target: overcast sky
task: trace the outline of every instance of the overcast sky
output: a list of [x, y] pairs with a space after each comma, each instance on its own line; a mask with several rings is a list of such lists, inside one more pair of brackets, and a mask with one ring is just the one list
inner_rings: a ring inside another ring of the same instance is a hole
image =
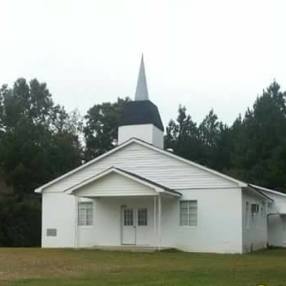
[[19, 77], [34, 78], [47, 83], [55, 102], [64, 105], [68, 111], [78, 108], [82, 114], [94, 104], [106, 101], [115, 101], [117, 97], [134, 97], [141, 53], [144, 52], [146, 72], [150, 98], [159, 108], [165, 125], [171, 117], [176, 117], [179, 104], [185, 105], [195, 121], [200, 121], [212, 107], [222, 121], [231, 123], [239, 113], [244, 113], [247, 107], [252, 105], [257, 95], [275, 79], [286, 89], [286, 0], [208, 0], [184, 1], [130, 0], [0, 0], [0, 84], [6, 83], [11, 84]]

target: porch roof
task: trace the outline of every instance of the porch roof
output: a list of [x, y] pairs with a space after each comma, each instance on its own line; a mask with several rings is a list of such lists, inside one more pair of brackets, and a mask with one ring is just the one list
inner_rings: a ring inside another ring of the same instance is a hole
[[71, 194], [83, 187], [100, 179], [112, 173], [115, 173], [122, 176], [141, 184], [151, 188], [157, 193], [163, 193], [178, 197], [182, 195], [181, 193], [167, 187], [151, 180], [126, 170], [112, 166], [112, 167], [109, 168], [101, 172], [96, 175], [84, 180], [77, 184], [66, 190], [65, 191], [69, 194]]
[[255, 185], [251, 184], [248, 184], [248, 189], [249, 187], [252, 191], [253, 190], [265, 199], [267, 199], [269, 201], [273, 202], [273, 199], [266, 194], [265, 194], [264, 190], [265, 192], [265, 188]]

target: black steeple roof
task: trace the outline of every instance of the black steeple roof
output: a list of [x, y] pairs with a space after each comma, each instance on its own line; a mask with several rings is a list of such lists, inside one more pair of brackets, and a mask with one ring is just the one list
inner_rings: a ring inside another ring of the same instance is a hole
[[121, 116], [120, 126], [131, 125], [148, 124], [152, 124], [161, 130], [164, 131], [164, 129], [158, 109], [156, 105], [154, 104], [149, 100], [140, 100], [138, 101], [131, 101], [126, 104], [123, 110], [122, 117]]

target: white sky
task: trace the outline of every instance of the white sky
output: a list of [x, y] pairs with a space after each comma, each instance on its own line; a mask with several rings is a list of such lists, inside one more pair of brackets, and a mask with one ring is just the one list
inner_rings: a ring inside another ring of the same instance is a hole
[[150, 99], [159, 107], [164, 123], [177, 116], [177, 109], [179, 104], [185, 105], [195, 121], [201, 121], [212, 107], [222, 121], [231, 123], [239, 113], [244, 113], [247, 107], [252, 105], [257, 95], [275, 79], [286, 89], [286, 16], [286, 0], [270, 0], [199, 0], [193, 1], [125, 0], [0, 0], [0, 84], [7, 83], [11, 85], [18, 77], [34, 78], [47, 83], [55, 101], [63, 105], [70, 111], [76, 108], [82, 113], [95, 104], [105, 101], [114, 101], [117, 97], [134, 96], [141, 52], [144, 52], [146, 70]]

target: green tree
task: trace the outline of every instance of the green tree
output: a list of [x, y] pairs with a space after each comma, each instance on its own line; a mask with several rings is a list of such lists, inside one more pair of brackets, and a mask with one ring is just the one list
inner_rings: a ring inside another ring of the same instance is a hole
[[199, 139], [201, 146], [201, 155], [200, 162], [207, 166], [212, 167], [210, 168], [221, 169], [217, 166], [219, 166], [219, 142], [221, 142], [221, 138], [222, 132], [226, 130], [226, 126], [219, 122], [216, 114], [211, 110], [206, 116], [200, 124], [198, 129], [199, 133]]
[[231, 163], [231, 173], [244, 180], [280, 190], [286, 190], [286, 179], [285, 175], [286, 169], [286, 106], [285, 101], [286, 97], [286, 93], [281, 91], [279, 84], [274, 81], [266, 90], [264, 90], [262, 96], [258, 97], [255, 102], [252, 109], [248, 109], [243, 120], [240, 123], [233, 127], [233, 147]]
[[198, 126], [191, 120], [191, 116], [186, 114], [186, 109], [180, 106], [178, 117], [176, 121], [171, 120], [167, 128], [167, 134], [165, 140], [166, 147], [173, 149], [175, 153], [184, 157], [228, 174], [232, 176], [245, 181], [280, 190], [286, 190], [286, 102], [286, 92], [282, 92], [278, 83], [274, 81], [255, 102], [252, 108], [247, 110], [244, 117], [239, 116], [230, 127], [219, 121], [212, 109], [210, 112]]
[[41, 84], [35, 79], [28, 83], [23, 79], [18, 79], [11, 90], [6, 86], [2, 87], [0, 94], [2, 104], [0, 118], [2, 132], [0, 142], [0, 161], [4, 176], [8, 183], [13, 185], [15, 192], [20, 193], [31, 193], [34, 188], [44, 183], [77, 166], [81, 163], [81, 148], [76, 127], [77, 125], [69, 114], [67, 114], [63, 108], [53, 103], [51, 96], [45, 84]]
[[118, 98], [117, 102], [113, 103], [105, 102], [107, 103], [97, 104], [88, 110], [86, 117], [85, 115], [86, 123], [84, 129], [84, 133], [86, 146], [85, 155], [85, 159], [89, 160], [96, 157], [113, 148], [116, 144], [118, 133], [118, 128], [122, 111], [125, 105], [129, 100], [128, 98], [122, 99]]
[[225, 151], [223, 147], [222, 134], [226, 137], [227, 127], [218, 121], [216, 114], [215, 114], [212, 109], [199, 125], [192, 121], [191, 116], [186, 114], [186, 107], [179, 106], [178, 115], [176, 122], [172, 120], [169, 123], [166, 129], [165, 143], [165, 147], [173, 149], [174, 153], [183, 157], [216, 169], [220, 169], [222, 162], [218, 158], [221, 153]]
[[197, 125], [193, 121], [190, 115], [186, 114], [186, 108], [180, 105], [178, 111], [178, 116], [176, 120], [177, 121], [171, 120], [166, 128], [165, 145], [166, 150], [167, 149], [171, 148], [174, 152], [176, 154], [191, 160], [199, 161], [200, 156], [201, 152], [201, 147], [199, 139], [199, 133]]
[[11, 89], [4, 84], [0, 90], [0, 174], [1, 180], [11, 192], [0, 192], [0, 245], [34, 245], [40, 243], [40, 197], [33, 194], [35, 188], [81, 164], [82, 156], [79, 134], [81, 125], [80, 120], [76, 114], [68, 114], [60, 105], [55, 105], [45, 83], [40, 83], [35, 79], [27, 83], [25, 79], [18, 79]]

